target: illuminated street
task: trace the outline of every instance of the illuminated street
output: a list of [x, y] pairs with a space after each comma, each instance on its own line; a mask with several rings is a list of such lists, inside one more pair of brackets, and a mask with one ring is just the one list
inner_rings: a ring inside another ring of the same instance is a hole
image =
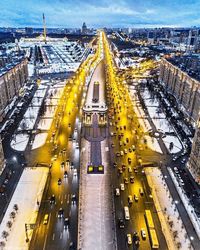
[[[156, 3], [157, 8], [151, 3], [132, 3], [126, 0], [122, 3], [96, 3], [76, 1], [76, 5], [70, 1], [58, 1], [46, 3], [41, 0], [39, 14], [30, 9], [31, 20], [19, 13], [13, 12], [15, 20], [1, 27], [2, 18], [0, 15], [0, 250], [149, 250], [153, 249], [168, 250], [200, 250], [200, 240], [200, 116], [200, 28], [191, 22], [191, 27], [184, 25], [177, 17], [177, 27], [173, 27], [171, 21], [162, 20], [161, 27], [155, 26], [159, 20], [155, 18], [160, 6], [170, 7], [163, 3]], [[23, 9], [24, 3], [15, 4], [14, 9]], [[138, 27], [130, 20], [137, 17]], [[12, 28], [12, 22], [16, 22], [19, 27]], [[145, 21], [150, 27], [141, 27]], [[65, 17], [72, 28], [66, 26]], [[27, 8], [33, 6], [31, 1], [27, 4]], [[27, 27], [21, 25], [27, 19]], [[90, 21], [86, 16], [92, 13]], [[174, 13], [171, 8], [170, 16]], [[191, 9], [183, 4], [192, 13]]]

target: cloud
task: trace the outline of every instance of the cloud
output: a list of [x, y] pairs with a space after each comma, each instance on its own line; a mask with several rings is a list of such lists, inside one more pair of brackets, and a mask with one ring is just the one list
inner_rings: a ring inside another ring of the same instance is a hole
[[197, 21], [199, 18], [198, 13], [200, 13], [200, 0], [169, 0], [167, 1], [159, 0], [103, 0], [99, 1], [95, 0], [27, 0], [5, 0], [1, 2], [0, 26], [25, 26], [42, 27], [42, 13], [44, 12], [46, 16], [47, 26], [50, 27], [80, 27], [84, 20], [89, 26], [97, 27], [110, 26], [116, 27], [140, 25], [161, 25], [165, 26], [176, 25], [188, 26], [193, 25], [198, 25]]

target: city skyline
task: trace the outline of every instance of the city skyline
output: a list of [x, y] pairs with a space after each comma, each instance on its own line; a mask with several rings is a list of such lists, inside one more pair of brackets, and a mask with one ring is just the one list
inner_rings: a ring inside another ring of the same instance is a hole
[[71, 28], [80, 27], [84, 21], [90, 27], [97, 28], [106, 26], [113, 27], [133, 27], [137, 28], [142, 27], [184, 27], [199, 26], [200, 20], [198, 14], [200, 10], [200, 1], [192, 1], [180, 0], [164, 2], [160, 0], [152, 1], [138, 1], [122, 0], [115, 2], [113, 0], [97, 2], [93, 0], [86, 1], [77, 0], [73, 1], [69, 0], [61, 0], [49, 1], [45, 0], [37, 1], [15, 1], [7, 0], [1, 3], [1, 7], [0, 26], [9, 27], [20, 27], [31, 26], [36, 28], [41, 26], [41, 17], [43, 12], [45, 13], [47, 25], [48, 27]]

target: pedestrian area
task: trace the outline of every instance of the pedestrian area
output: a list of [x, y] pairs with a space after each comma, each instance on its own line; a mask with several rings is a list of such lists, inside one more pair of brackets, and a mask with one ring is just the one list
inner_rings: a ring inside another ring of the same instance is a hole
[[82, 143], [80, 175], [79, 208], [79, 217], [78, 240], [78, 249], [87, 250], [91, 249], [94, 250], [109, 250], [116, 249], [115, 244], [114, 218], [113, 211], [112, 195], [111, 194], [112, 190], [110, 184], [110, 178], [108, 168], [107, 148], [106, 141], [101, 142], [102, 160], [102, 165], [104, 165], [104, 174], [87, 174], [87, 167], [90, 160], [90, 143], [83, 139]]
[[[0, 243], [4, 250], [24, 250], [28, 249], [30, 243], [26, 242], [27, 237], [30, 241], [33, 230], [31, 230], [31, 225], [33, 226], [35, 225], [38, 212], [38, 205], [41, 201], [47, 178], [49, 170], [48, 168], [42, 167], [41, 168], [37, 167], [38, 168], [27, 168], [23, 171], [22, 175], [11, 200], [0, 226]], [[25, 232], [25, 224], [27, 224], [27, 235]]]

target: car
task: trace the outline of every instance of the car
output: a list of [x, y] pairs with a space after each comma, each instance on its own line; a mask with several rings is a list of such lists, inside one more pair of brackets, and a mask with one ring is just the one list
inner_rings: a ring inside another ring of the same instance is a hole
[[127, 143], [126, 142], [125, 140], [123, 143], [123, 144], [125, 147]]
[[120, 140], [119, 145], [121, 148], [123, 144], [122, 145], [122, 141], [121, 142]]
[[127, 154], [128, 153], [127, 149], [124, 149], [124, 153]]
[[129, 171], [127, 172], [132, 173], [132, 169], [129, 165], [128, 170]]
[[47, 225], [49, 217], [49, 215], [47, 214], [45, 214], [43, 222], [43, 225]]
[[141, 235], [143, 240], [147, 239], [146, 238], [146, 233], [144, 229], [142, 227], [141, 229]]
[[65, 167], [65, 162], [63, 160], [61, 163], [61, 167]]
[[125, 189], [125, 186], [122, 182], [120, 185], [121, 192], [122, 191], [126, 190]]
[[127, 177], [125, 177], [124, 180], [124, 184], [128, 184], [129, 182]]
[[126, 165], [123, 164], [122, 166], [122, 170], [125, 171], [126, 169]]
[[71, 201], [72, 199], [72, 204], [75, 204], [76, 202], [76, 195], [74, 194], [72, 194]]
[[113, 164], [114, 169], [115, 168], [117, 167], [117, 163], [115, 161]]
[[123, 156], [124, 154], [124, 152], [122, 151], [120, 151], [120, 155]]
[[134, 168], [134, 172], [137, 173], [138, 173], [138, 168]]
[[142, 188], [139, 188], [139, 192], [142, 197], [144, 194], [144, 192]]
[[113, 149], [115, 147], [114, 143], [112, 143], [111, 146]]
[[58, 180], [58, 185], [61, 185], [62, 181], [60, 177]]
[[80, 148], [79, 147], [79, 143], [77, 141], [76, 143], [76, 149]]
[[75, 244], [74, 242], [70, 242], [69, 246], [69, 250], [75, 250], [76, 249]]
[[138, 246], [140, 243], [140, 239], [137, 232], [134, 232], [133, 235], [133, 240], [134, 244]]
[[65, 169], [64, 174], [64, 178], [67, 178], [68, 177], [68, 173]]
[[129, 150], [130, 154], [132, 151], [132, 149], [130, 147]]
[[139, 199], [137, 195], [135, 193], [134, 195], [134, 200], [137, 202]]
[[53, 194], [50, 198], [50, 204], [55, 204], [55, 195]]
[[132, 244], [132, 239], [131, 234], [127, 234], [127, 244], [130, 245]]
[[56, 161], [58, 157], [59, 156], [55, 155], [54, 154], [53, 161]]
[[69, 167], [70, 165], [70, 160], [68, 158], [66, 161], [66, 167]]
[[115, 189], [115, 194], [116, 196], [120, 196], [120, 189], [118, 188]]
[[77, 176], [77, 169], [74, 169], [74, 171], [73, 175], [76, 176]]
[[128, 164], [132, 164], [130, 163], [132, 162], [130, 157], [128, 157]]
[[128, 203], [131, 204], [133, 203], [133, 199], [132, 195], [129, 195], [128, 198]]
[[132, 145], [132, 151], [135, 151], [135, 145]]
[[123, 219], [121, 218], [118, 219], [118, 224], [119, 228], [124, 228], [125, 227], [125, 223]]
[[120, 157], [120, 152], [117, 152], [116, 155], [118, 157]]
[[130, 183], [134, 183], [134, 176], [130, 176]]
[[122, 167], [121, 169], [119, 166], [118, 171], [118, 173], [121, 174], [123, 173]]
[[62, 218], [64, 214], [64, 209], [62, 208], [60, 208], [58, 212], [58, 218]]
[[66, 217], [64, 220], [64, 229], [67, 229], [69, 226], [69, 218]]
[[5, 193], [5, 187], [4, 186], [0, 186], [0, 195], [4, 195]]

